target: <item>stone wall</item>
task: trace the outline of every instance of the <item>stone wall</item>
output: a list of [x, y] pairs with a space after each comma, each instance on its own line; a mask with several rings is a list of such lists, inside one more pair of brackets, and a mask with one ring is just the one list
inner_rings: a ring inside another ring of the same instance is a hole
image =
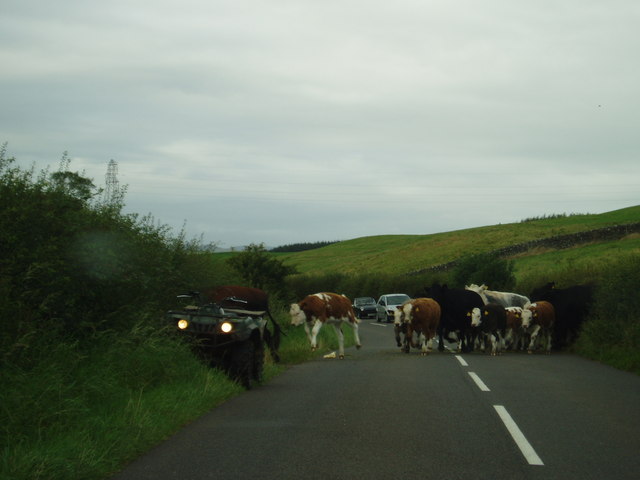
[[[543, 248], [564, 249], [587, 243], [616, 240], [634, 233], [640, 233], [640, 222], [625, 224], [606, 227], [564, 235], [560, 235], [531, 241], [513, 245], [494, 250], [487, 253], [492, 253], [502, 257], [509, 257], [529, 251], [536, 248]], [[422, 273], [444, 271], [451, 269], [457, 265], [458, 260], [432, 266], [419, 270], [407, 273], [410, 275], [417, 275]]]

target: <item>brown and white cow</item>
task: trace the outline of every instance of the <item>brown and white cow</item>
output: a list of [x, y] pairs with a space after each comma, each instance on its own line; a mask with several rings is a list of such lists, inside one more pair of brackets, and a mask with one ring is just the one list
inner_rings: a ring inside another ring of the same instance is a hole
[[530, 333], [531, 339], [528, 348], [528, 353], [533, 353], [535, 342], [539, 336], [543, 342], [546, 340], [546, 345], [542, 345], [548, 355], [550, 353], [553, 329], [555, 318], [555, 310], [553, 305], [546, 301], [538, 301], [523, 309], [522, 316], [522, 327]]
[[344, 337], [341, 328], [343, 322], [350, 323], [353, 329], [356, 346], [359, 350], [361, 345], [358, 333], [358, 320], [354, 313], [351, 300], [343, 295], [326, 292], [309, 295], [299, 302], [291, 304], [290, 313], [292, 320], [292, 325], [297, 326], [303, 324], [307, 335], [310, 341], [312, 350], [317, 349], [317, 336], [323, 324], [327, 323], [333, 325], [338, 338], [339, 348], [339, 358], [344, 358]]
[[[403, 326], [406, 330], [403, 349], [404, 353], [409, 353], [411, 347], [416, 348], [421, 347], [421, 355], [427, 355], [432, 349], [432, 344], [437, 332], [441, 317], [441, 309], [439, 304], [434, 300], [430, 298], [418, 298], [407, 301], [396, 308], [394, 315], [394, 323], [398, 333]], [[413, 337], [414, 331], [417, 335], [417, 342], [413, 342]], [[399, 335], [397, 334], [396, 340], [399, 341]]]
[[505, 307], [506, 315], [506, 331], [504, 341], [505, 339], [505, 347], [517, 351], [521, 349], [521, 342], [524, 341], [524, 332], [522, 328], [522, 313], [523, 309], [520, 307]]

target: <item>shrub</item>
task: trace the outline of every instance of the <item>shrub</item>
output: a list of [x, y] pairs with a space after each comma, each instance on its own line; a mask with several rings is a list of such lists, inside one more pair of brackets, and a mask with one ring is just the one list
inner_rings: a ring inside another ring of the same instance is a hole
[[631, 256], [610, 265], [597, 285], [592, 312], [583, 327], [575, 347], [577, 352], [590, 358], [604, 362], [615, 367], [640, 374], [640, 314], [640, 296], [637, 291], [640, 287], [640, 258], [636, 256]]
[[515, 283], [514, 267], [513, 262], [499, 257], [491, 253], [484, 253], [463, 258], [458, 263], [453, 272], [452, 277], [455, 286], [461, 288], [468, 284], [474, 283], [479, 285], [484, 284], [488, 285], [492, 290], [506, 290], [512, 288]]

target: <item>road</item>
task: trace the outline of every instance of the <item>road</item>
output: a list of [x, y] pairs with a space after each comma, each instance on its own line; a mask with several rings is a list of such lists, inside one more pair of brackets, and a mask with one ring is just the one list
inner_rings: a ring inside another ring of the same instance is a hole
[[361, 327], [362, 350], [348, 349], [346, 360], [319, 359], [291, 368], [267, 384], [249, 391], [216, 408], [128, 466], [113, 479], [298, 479], [490, 479], [494, 480], [541, 479], [640, 479], [640, 378], [569, 354], [533, 355], [511, 353], [496, 358], [479, 353], [461, 355], [445, 352], [422, 357], [416, 353], [405, 354], [396, 349], [391, 325], [362, 322]]

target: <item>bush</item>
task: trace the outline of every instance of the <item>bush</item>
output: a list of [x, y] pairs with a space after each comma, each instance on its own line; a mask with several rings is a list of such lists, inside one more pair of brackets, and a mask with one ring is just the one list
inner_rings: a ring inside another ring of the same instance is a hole
[[[63, 170], [50, 174], [45, 170], [36, 176], [32, 169], [25, 171], [13, 166], [14, 158], [6, 158], [4, 148], [0, 153], [0, 250], [12, 254], [0, 256], [0, 312], [4, 321], [0, 333], [0, 361], [17, 361], [19, 357], [32, 364], [37, 340], [43, 336], [51, 338], [61, 334], [79, 339], [93, 335], [97, 331], [129, 329], [142, 314], [152, 318], [172, 304], [175, 295], [195, 286], [215, 283], [210, 255], [203, 250], [197, 241], [186, 241], [183, 232], [174, 236], [168, 227], [156, 224], [153, 218], [121, 214], [122, 203], [103, 204], [97, 198], [99, 192], [90, 180], [77, 173]], [[61, 167], [67, 168], [70, 160], [64, 155]]]
[[610, 265], [597, 286], [592, 311], [584, 325], [575, 347], [577, 352], [588, 357], [608, 364], [618, 368], [640, 374], [640, 314], [640, 297], [637, 292], [640, 288], [640, 259], [636, 256], [631, 256]]
[[492, 253], [485, 253], [463, 258], [459, 261], [452, 274], [452, 279], [455, 286], [462, 289], [465, 285], [474, 283], [479, 285], [484, 284], [488, 285], [492, 290], [510, 290], [515, 284], [514, 266], [512, 261], [505, 260]]

